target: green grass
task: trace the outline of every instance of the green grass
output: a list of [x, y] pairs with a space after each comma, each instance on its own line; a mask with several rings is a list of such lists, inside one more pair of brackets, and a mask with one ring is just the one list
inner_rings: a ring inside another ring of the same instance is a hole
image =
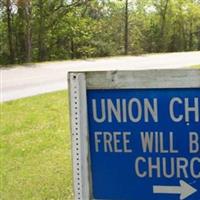
[[57, 92], [55, 93], [47, 94], [1, 104], [0, 145], [0, 173], [1, 177], [0, 188], [0, 200], [62, 200], [66, 199], [69, 200], [73, 199], [72, 184], [72, 174], [71, 155], [68, 108], [68, 98], [66, 92]]

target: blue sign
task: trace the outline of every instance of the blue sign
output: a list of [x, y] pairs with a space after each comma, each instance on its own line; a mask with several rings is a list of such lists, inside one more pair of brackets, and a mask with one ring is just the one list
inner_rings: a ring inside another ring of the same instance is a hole
[[94, 199], [131, 200], [181, 200], [185, 199], [192, 200], [196, 200], [200, 199], [200, 88], [194, 89], [120, 89], [98, 90], [87, 90], [87, 96], [89, 131], [90, 152], [91, 164], [92, 191]]

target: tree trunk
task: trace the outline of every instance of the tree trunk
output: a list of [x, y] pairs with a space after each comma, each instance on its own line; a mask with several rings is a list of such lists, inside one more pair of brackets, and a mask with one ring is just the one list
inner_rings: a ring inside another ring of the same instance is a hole
[[200, 50], [200, 28], [199, 26], [197, 35], [198, 39], [198, 50]]
[[190, 25], [189, 38], [189, 50], [191, 51], [193, 48], [193, 29], [192, 31], [193, 27], [193, 24], [191, 20]]
[[166, 20], [166, 16], [169, 2], [169, 0], [166, 0], [165, 3], [164, 8], [161, 8], [161, 14], [160, 12], [161, 18], [161, 25], [160, 32], [159, 51], [165, 51], [164, 47], [165, 47], [164, 35], [165, 35]]
[[128, 55], [128, 0], [125, 0], [125, 28], [124, 32], [125, 30], [124, 35], [124, 54], [127, 55]]
[[7, 21], [7, 25], [8, 37], [9, 53], [9, 57], [10, 63], [14, 63], [14, 55], [13, 40], [12, 24], [11, 11], [11, 2], [10, 0], [6, 0], [6, 5]]
[[45, 59], [45, 53], [46, 55], [45, 51], [44, 39], [44, 35], [45, 27], [44, 26], [45, 22], [44, 24], [43, 8], [44, 5], [43, 0], [39, 0], [39, 24], [38, 39], [39, 53], [38, 57], [39, 61], [44, 61]]
[[71, 44], [71, 59], [74, 59], [75, 57], [74, 46], [74, 42], [72, 37], [70, 42]]
[[18, 31], [19, 37], [18, 35], [19, 47], [19, 54], [20, 62], [31, 62], [32, 58], [32, 44], [31, 19], [31, 0], [19, 0], [21, 1], [17, 1], [18, 11], [18, 15], [20, 23], [20, 26], [18, 26]]
[[27, 54], [26, 58], [27, 56], [26, 60], [27, 62], [31, 62], [32, 58], [32, 39], [31, 24], [31, 3], [32, 2], [28, 1], [27, 0], [25, 8], [26, 16], [26, 44]]

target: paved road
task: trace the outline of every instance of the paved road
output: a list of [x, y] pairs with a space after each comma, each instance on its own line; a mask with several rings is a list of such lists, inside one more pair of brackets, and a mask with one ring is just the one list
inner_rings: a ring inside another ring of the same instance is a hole
[[115, 57], [109, 58], [93, 59], [77, 61], [71, 61], [49, 62], [42, 63], [29, 65], [17, 66], [15, 68], [5, 69], [1, 69], [1, 75], [0, 79], [1, 89], [1, 94], [0, 101], [3, 102], [16, 99], [35, 95], [59, 90], [67, 89], [67, 71], [85, 71], [90, 70], [94, 71], [99, 70], [116, 70], [120, 69], [124, 70], [137, 69], [151, 68], [186, 67], [194, 65], [200, 64], [200, 52], [188, 52], [186, 53], [179, 53], [161, 54], [138, 56]]

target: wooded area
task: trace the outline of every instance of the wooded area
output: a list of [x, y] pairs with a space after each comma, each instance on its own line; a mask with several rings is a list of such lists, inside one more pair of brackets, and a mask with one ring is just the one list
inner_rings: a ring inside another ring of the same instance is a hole
[[143, 53], [162, 52], [189, 51], [200, 50], [200, 0], [0, 0], [0, 64], [22, 63], [52, 60], [61, 60], [91, 57], [97, 57], [126, 54], [134, 55]]

